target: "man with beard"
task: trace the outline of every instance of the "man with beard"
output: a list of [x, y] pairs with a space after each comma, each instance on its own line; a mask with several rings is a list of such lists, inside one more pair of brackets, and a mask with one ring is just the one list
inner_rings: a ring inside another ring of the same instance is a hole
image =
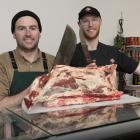
[[42, 29], [41, 23], [39, 17], [34, 13], [31, 11], [25, 10], [17, 13], [13, 18], [11, 24], [11, 31], [13, 35], [13, 38], [16, 39], [17, 45], [16, 49], [13, 50], [2, 54], [0, 56], [0, 109], [5, 109], [3, 108], [8, 107], [20, 105], [23, 98], [28, 92], [30, 85], [35, 78], [36, 77], [40, 75], [48, 73], [51, 69], [53, 64], [54, 57], [51, 55], [47, 53], [41, 52], [38, 47], [39, 40], [41, 35]]
[[102, 19], [100, 13], [97, 9], [90, 6], [85, 6], [79, 13], [79, 19], [78, 23], [80, 30], [80, 35], [81, 41], [77, 46], [71, 62], [71, 66], [78, 67], [83, 67], [90, 64], [91, 62], [95, 61], [97, 66], [100, 66], [112, 64], [112, 63], [117, 64], [117, 70], [120, 71], [127, 73], [133, 73], [140, 74], [140, 64], [131, 58], [130, 58], [123, 53], [122, 53], [115, 48], [108, 45], [104, 44], [100, 42], [99, 41], [100, 25], [101, 27]]

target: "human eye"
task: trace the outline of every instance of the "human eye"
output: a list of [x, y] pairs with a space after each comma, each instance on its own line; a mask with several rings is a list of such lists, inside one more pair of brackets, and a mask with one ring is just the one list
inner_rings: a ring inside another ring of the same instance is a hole
[[84, 19], [80, 22], [84, 25], [88, 25], [89, 21], [88, 19]]
[[34, 31], [39, 29], [38, 28], [37, 26], [36, 26], [31, 26], [30, 29]]
[[93, 16], [92, 21], [96, 21], [94, 22], [99, 21], [99, 18], [98, 17], [94, 17]]
[[27, 29], [23, 26], [19, 26], [18, 25], [17, 30], [21, 31]]

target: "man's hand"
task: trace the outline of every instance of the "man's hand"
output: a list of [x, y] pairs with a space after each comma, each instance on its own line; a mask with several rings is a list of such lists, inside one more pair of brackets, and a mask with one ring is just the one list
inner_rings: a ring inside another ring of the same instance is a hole
[[96, 68], [97, 67], [96, 62], [96, 60], [93, 60], [93, 63], [88, 64], [86, 67], [90, 68], [91, 66], [92, 68], [95, 67]]
[[139, 63], [134, 73], [138, 75], [140, 75], [140, 63]]
[[12, 107], [21, 105], [22, 101], [26, 94], [27, 95], [28, 94], [30, 90], [30, 86], [21, 92], [13, 96], [8, 96], [4, 98], [0, 101], [0, 111], [4, 110], [6, 108], [11, 108]]

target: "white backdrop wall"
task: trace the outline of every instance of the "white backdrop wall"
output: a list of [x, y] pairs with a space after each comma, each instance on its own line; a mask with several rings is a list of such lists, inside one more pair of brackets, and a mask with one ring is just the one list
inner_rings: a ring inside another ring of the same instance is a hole
[[55, 55], [59, 47], [65, 28], [68, 23], [73, 29], [76, 33], [79, 42], [78, 31], [79, 28], [77, 24], [78, 14], [81, 9], [85, 6], [89, 5], [95, 7], [100, 11], [103, 21], [101, 29], [100, 37], [100, 41], [112, 45], [115, 36], [116, 36], [118, 29], [118, 21], [121, 16], [121, 12], [123, 13], [124, 25], [123, 23], [124, 32], [124, 36], [140, 36], [140, 28], [139, 30], [140, 23], [140, 19], [139, 15], [140, 11], [139, 4], [140, 6], [140, 0], [1, 0], [0, 9], [0, 18], [1, 16], [0, 25], [0, 53], [14, 49], [16, 47], [16, 43], [12, 36], [10, 28], [11, 28], [11, 20], [16, 13], [22, 10], [31, 10], [35, 12], [40, 17], [42, 24], [43, 30], [41, 39], [39, 44], [39, 48], [54, 55]]

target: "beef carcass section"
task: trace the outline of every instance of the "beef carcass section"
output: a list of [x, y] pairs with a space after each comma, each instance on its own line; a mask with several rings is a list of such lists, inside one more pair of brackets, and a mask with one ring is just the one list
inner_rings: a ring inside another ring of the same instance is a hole
[[122, 96], [123, 92], [116, 89], [116, 64], [111, 64], [113, 65], [109, 65], [97, 67], [94, 65], [89, 67], [85, 67], [79, 68], [63, 65], [56, 65], [53, 69], [49, 74], [40, 76], [36, 78], [33, 82], [31, 86], [30, 92], [25, 96], [24, 101], [28, 109], [29, 108], [38, 103], [42, 105], [42, 106], [51, 107], [65, 106], [69, 105], [84, 104], [95, 102], [113, 100], [118, 99]]

